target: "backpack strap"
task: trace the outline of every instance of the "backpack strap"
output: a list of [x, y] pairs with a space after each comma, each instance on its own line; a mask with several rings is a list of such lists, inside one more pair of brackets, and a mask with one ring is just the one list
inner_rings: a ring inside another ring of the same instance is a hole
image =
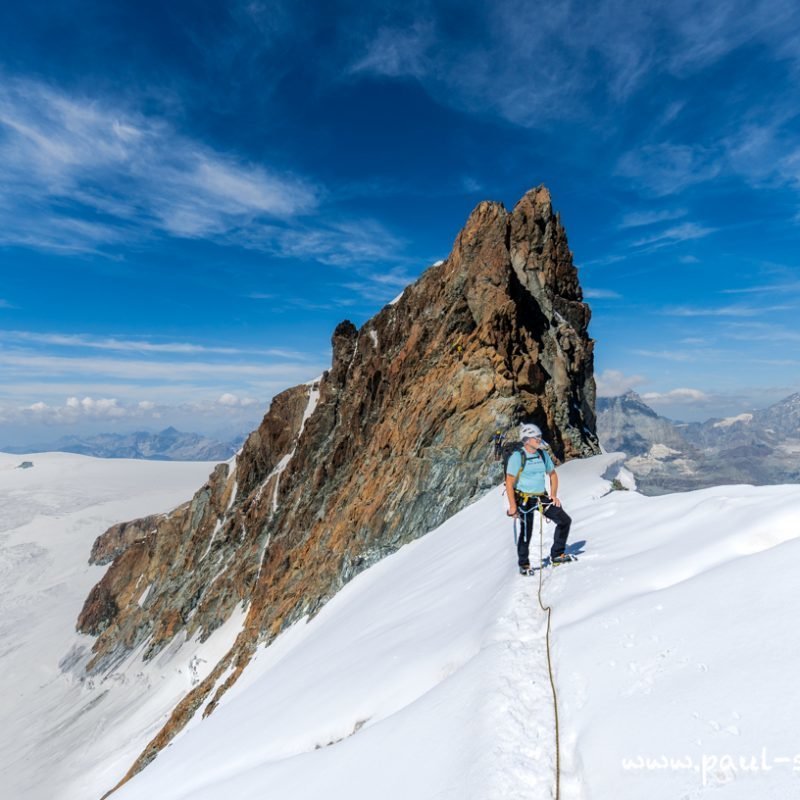
[[526, 464], [527, 458], [524, 448], [520, 448], [519, 452], [521, 457], [521, 465], [519, 469], [516, 474], [514, 482], [514, 487], [516, 488], [517, 483], [524, 469]]

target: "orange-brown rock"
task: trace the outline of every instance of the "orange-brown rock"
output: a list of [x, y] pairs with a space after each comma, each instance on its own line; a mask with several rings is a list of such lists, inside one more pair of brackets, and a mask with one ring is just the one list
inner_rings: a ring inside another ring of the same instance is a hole
[[[207, 699], [212, 710], [219, 696], [240, 674], [256, 647], [306, 615], [312, 615], [354, 575], [407, 542], [425, 534], [502, 480], [501, 467], [492, 457], [490, 438], [495, 429], [509, 430], [525, 420], [539, 424], [559, 460], [599, 453], [595, 430], [592, 340], [588, 336], [589, 309], [584, 303], [564, 231], [544, 186], [527, 193], [510, 213], [500, 203], [482, 202], [474, 209], [446, 261], [430, 269], [359, 329], [346, 320], [333, 333], [333, 365], [319, 380], [276, 395], [259, 429], [250, 435], [233, 465], [221, 464], [189, 503], [151, 524], [150, 519], [112, 528], [96, 551], [117, 556], [81, 612], [80, 629], [97, 636], [91, 670], [104, 670], [147, 638], [145, 658], [157, 653], [178, 633], [206, 636], [225, 620], [239, 603], [247, 604], [246, 622], [235, 644], [210, 675], [177, 706], [170, 720], [133, 766], [129, 775], [146, 765]], [[235, 670], [212, 699], [208, 697], [219, 676], [231, 664]]]
[[124, 552], [131, 545], [145, 540], [149, 533], [153, 533], [163, 518], [163, 515], [155, 515], [115, 525], [110, 528], [94, 542], [90, 557], [90, 562], [99, 565], [104, 565], [110, 563]]

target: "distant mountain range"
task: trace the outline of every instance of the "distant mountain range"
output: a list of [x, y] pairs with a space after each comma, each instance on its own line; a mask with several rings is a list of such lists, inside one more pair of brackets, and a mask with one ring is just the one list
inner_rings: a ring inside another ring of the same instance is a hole
[[718, 485], [747, 483], [757, 485], [800, 482], [800, 393], [796, 393], [765, 409], [726, 418], [715, 418], [699, 423], [676, 422], [660, 416], [632, 390], [620, 396], [597, 399], [597, 429], [599, 438], [606, 451], [624, 451], [628, 456], [625, 465], [635, 476], [639, 490], [647, 494], [661, 494]]
[[[607, 452], [624, 451], [628, 457], [624, 465], [635, 475], [638, 490], [653, 495], [726, 484], [746, 483], [760, 485], [800, 482], [800, 393], [796, 393], [765, 409], [696, 423], [674, 421], [659, 415], [635, 392], [629, 391], [622, 395], [597, 399], [597, 430], [600, 441]], [[225, 442], [170, 427], [156, 433], [142, 431], [126, 434], [101, 434], [87, 437], [69, 436], [51, 444], [32, 447], [7, 446], [0, 449], [6, 453], [67, 452], [97, 457], [182, 461], [226, 461], [242, 446], [244, 436]]]
[[124, 458], [175, 461], [224, 461], [231, 457], [240, 447], [245, 437], [223, 442], [195, 433], [180, 432], [172, 426], [156, 433], [142, 431], [126, 434], [102, 434], [86, 437], [71, 436], [65, 437], [50, 445], [33, 447], [3, 447], [3, 451], [9, 453], [66, 452], [104, 458]]

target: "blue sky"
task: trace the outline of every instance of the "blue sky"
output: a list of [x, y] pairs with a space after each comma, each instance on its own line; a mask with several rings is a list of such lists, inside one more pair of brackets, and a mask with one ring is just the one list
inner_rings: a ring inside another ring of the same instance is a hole
[[316, 376], [330, 364], [330, 332], [345, 317], [360, 325], [436, 260], [445, 257], [471, 209], [484, 198], [512, 205], [530, 187], [546, 183], [565, 224], [593, 316], [598, 384], [602, 394], [635, 388], [660, 412], [680, 419], [703, 419], [762, 407], [800, 389], [800, 130], [800, 7], [788, 0], [660, 3], [624, 0], [587, 3], [253, 2], [43, 2], [3, 11], [0, 46], [0, 445], [49, 441], [61, 434], [177, 426], [221, 435], [250, 429], [276, 392]]

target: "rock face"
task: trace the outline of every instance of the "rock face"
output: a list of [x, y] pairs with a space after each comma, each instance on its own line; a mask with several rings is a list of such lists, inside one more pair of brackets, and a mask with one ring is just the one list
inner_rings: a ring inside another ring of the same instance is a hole
[[359, 329], [346, 320], [334, 330], [332, 367], [317, 380], [276, 395], [259, 429], [252, 433], [233, 462], [219, 465], [193, 499], [168, 515], [116, 526], [99, 538], [92, 553], [97, 563], [114, 562], [87, 600], [77, 628], [97, 636], [89, 670], [107, 670], [144, 641], [144, 658], [153, 657], [177, 635], [206, 637], [243, 603], [248, 615], [236, 643], [205, 680], [176, 707], [171, 718], [132, 767], [128, 777], [146, 765], [203, 703], [208, 714], [224, 691], [236, 680], [256, 648], [305, 615], [313, 615], [354, 575], [407, 542], [430, 531], [501, 480], [501, 466], [492, 460], [490, 435], [528, 420], [539, 424], [559, 460], [598, 454], [594, 412], [593, 343], [587, 333], [590, 311], [584, 303], [564, 231], [544, 186], [527, 193], [510, 213], [500, 203], [482, 202], [475, 208], [446, 260], [430, 269]]
[[629, 456], [624, 465], [635, 475], [638, 491], [652, 495], [730, 484], [769, 484], [792, 483], [800, 480], [800, 394], [794, 394], [767, 408], [724, 419], [715, 418], [699, 423], [680, 423], [660, 416], [645, 404], [635, 392], [630, 391], [621, 396], [598, 399], [597, 429], [606, 450], [622, 450]]

